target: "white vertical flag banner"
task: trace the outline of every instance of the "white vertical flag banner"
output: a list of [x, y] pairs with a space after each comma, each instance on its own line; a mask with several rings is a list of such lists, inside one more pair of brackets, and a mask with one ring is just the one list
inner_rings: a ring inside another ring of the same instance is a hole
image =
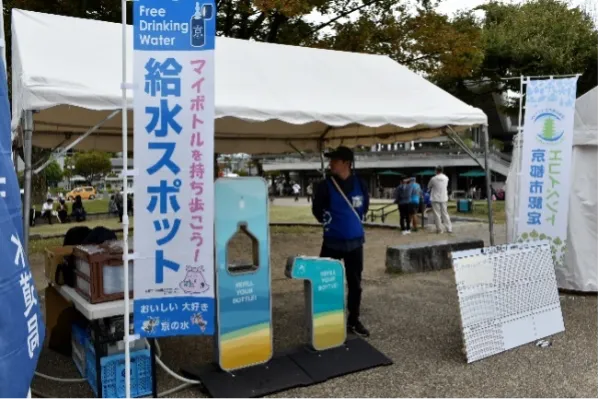
[[525, 242], [548, 239], [551, 243], [552, 252], [555, 265], [563, 265], [566, 246], [572, 149], [577, 77], [564, 79], [530, 80], [527, 84], [525, 116], [523, 130], [523, 144], [521, 166], [520, 197], [518, 229], [518, 242]]
[[214, 142], [214, 80], [215, 4], [211, 1], [180, 0], [176, 1], [152, 0], [139, 0], [133, 3], [134, 25], [134, 162], [136, 170], [134, 212], [134, 320], [135, 332], [144, 337], [159, 337], [179, 335], [213, 335], [215, 327], [213, 228], [214, 207], [213, 164]]

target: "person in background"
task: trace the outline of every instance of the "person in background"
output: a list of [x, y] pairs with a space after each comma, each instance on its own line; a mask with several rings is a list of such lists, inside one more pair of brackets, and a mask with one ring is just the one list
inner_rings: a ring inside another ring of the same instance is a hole
[[476, 190], [475, 186], [470, 186], [468, 193], [468, 199], [474, 199], [476, 195]]
[[452, 228], [450, 219], [447, 208], [448, 200], [448, 189], [449, 178], [444, 174], [441, 165], [436, 168], [436, 175], [431, 178], [428, 184], [428, 188], [430, 192], [430, 196], [435, 219], [436, 227], [438, 234], [443, 232], [441, 223], [441, 219], [448, 233], [452, 233]]
[[272, 184], [268, 186], [268, 192], [270, 203], [273, 203], [275, 198], [275, 183], [272, 183]]
[[347, 310], [348, 308], [347, 327], [348, 331], [367, 338], [371, 334], [360, 321], [360, 310], [362, 290], [361, 286], [363, 266], [363, 245], [365, 241], [363, 222], [369, 208], [369, 195], [366, 184], [357, 176], [353, 174], [351, 168], [354, 157], [352, 149], [341, 146], [332, 152], [325, 155], [330, 161], [330, 175], [316, 186], [315, 196], [313, 200], [312, 211], [314, 216], [323, 226], [323, 238], [320, 256], [344, 261], [348, 291]]
[[65, 200], [61, 199], [59, 201], [58, 212], [58, 216], [61, 223], [65, 223], [69, 222], [68, 215], [68, 208], [66, 204], [65, 205]]
[[295, 201], [298, 201], [299, 199], [299, 198], [301, 187], [298, 183], [293, 183], [292, 188], [292, 189], [294, 196]]
[[118, 211], [117, 206], [115, 200], [115, 196], [111, 194], [108, 208], [108, 212], [110, 215], [117, 214]]
[[420, 204], [422, 193], [420, 185], [417, 183], [415, 178], [410, 178], [409, 185], [411, 189], [411, 198], [410, 202], [409, 209], [410, 220], [412, 224], [412, 232], [418, 232], [417, 215], [420, 209]]
[[71, 214], [74, 218], [76, 222], [81, 222], [86, 220], [86, 212], [84, 208], [81, 196], [77, 195], [79, 196], [76, 196], [75, 200], [72, 206], [72, 212]]
[[123, 188], [121, 188], [121, 191], [116, 193], [115, 198], [115, 203], [117, 207], [118, 213], [119, 222], [122, 223], [124, 210], [123, 209]]
[[41, 214], [42, 218], [47, 218], [49, 224], [52, 225], [52, 217], [54, 213], [53, 199], [49, 198], [48, 198], [42, 207], [42, 212]]
[[400, 185], [396, 188], [393, 197], [395, 202], [398, 206], [400, 218], [400, 228], [403, 235], [410, 234], [410, 213], [411, 191], [411, 187], [409, 183], [409, 179], [406, 178], [402, 180]]
[[133, 194], [128, 194], [127, 199], [128, 206], [127, 207], [128, 215], [134, 216], [134, 198]]
[[311, 183], [310, 182], [306, 189], [307, 201], [310, 202], [311, 202], [313, 194], [313, 184]]

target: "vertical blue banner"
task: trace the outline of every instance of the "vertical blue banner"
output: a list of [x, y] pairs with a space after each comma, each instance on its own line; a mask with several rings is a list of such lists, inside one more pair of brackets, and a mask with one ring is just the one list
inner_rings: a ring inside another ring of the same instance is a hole
[[27, 398], [29, 389], [39, 357], [45, 336], [45, 327], [40, 309], [39, 298], [28, 262], [28, 257], [22, 247], [23, 227], [20, 190], [11, 157], [11, 149], [10, 112], [5, 69], [0, 59], [0, 229], [0, 325], [0, 398]]
[[149, 337], [184, 335], [213, 335], [215, 327], [215, 306], [213, 240], [214, 195], [213, 174], [214, 134], [214, 79], [215, 5], [213, 1], [178, 0], [139, 0], [133, 3], [134, 24], [134, 165], [138, 173], [135, 182], [134, 250], [136, 255], [134, 263], [134, 324], [136, 333]]

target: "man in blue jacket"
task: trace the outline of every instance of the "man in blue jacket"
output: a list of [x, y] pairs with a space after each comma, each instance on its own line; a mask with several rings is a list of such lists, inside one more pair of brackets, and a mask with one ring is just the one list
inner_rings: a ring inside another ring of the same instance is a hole
[[359, 320], [362, 289], [361, 282], [363, 267], [363, 245], [365, 241], [363, 222], [369, 207], [369, 195], [366, 184], [352, 172], [352, 165], [354, 157], [352, 150], [342, 146], [324, 155], [330, 159], [330, 168], [331, 174], [317, 186], [312, 207], [313, 214], [318, 221], [323, 224], [323, 241], [320, 256], [344, 261], [348, 291], [347, 310], [348, 308], [347, 326], [348, 330], [363, 337], [368, 337], [370, 333]]

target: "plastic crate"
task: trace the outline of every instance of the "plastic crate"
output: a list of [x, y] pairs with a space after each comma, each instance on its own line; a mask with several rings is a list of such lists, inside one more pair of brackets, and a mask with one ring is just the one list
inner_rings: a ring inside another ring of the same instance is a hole
[[86, 377], [85, 367], [86, 369], [85, 360], [85, 348], [79, 345], [72, 341], [72, 358], [75, 365], [78, 371], [82, 377]]
[[[125, 398], [125, 355], [121, 353], [100, 358], [102, 398]], [[152, 374], [151, 353], [149, 349], [131, 352], [130, 356], [130, 373], [131, 371], [130, 383], [131, 397], [137, 397], [148, 396], [152, 394], [153, 384]], [[96, 356], [92, 346], [89, 342], [86, 351], [86, 363], [87, 369], [86, 374], [88, 381], [96, 396], [98, 396], [97, 376], [96, 365]]]
[[84, 347], [87, 345], [89, 336], [87, 330], [76, 324], [72, 324], [72, 340], [79, 345], [80, 345]]
[[86, 347], [88, 343], [88, 335], [86, 329], [83, 328], [73, 323], [72, 328], [71, 340], [72, 354], [72, 358], [80, 374], [84, 377], [86, 377]]

